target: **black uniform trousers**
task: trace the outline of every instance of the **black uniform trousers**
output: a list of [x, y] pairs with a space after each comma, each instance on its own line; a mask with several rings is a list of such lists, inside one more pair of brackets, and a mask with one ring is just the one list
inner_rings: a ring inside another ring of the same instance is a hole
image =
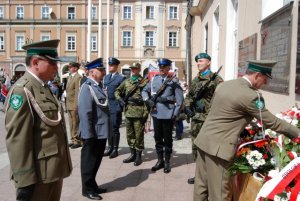
[[158, 119], [155, 117], [153, 117], [154, 133], [155, 145], [157, 153], [161, 153], [166, 152], [164, 153], [171, 154], [172, 152], [173, 141], [172, 137], [173, 123], [174, 123], [172, 119]]
[[98, 187], [97, 183], [96, 182], [96, 175], [100, 166], [105, 148], [106, 142], [107, 139], [83, 139], [83, 146], [81, 152], [81, 167], [82, 189], [82, 193], [91, 192], [95, 192]]
[[115, 113], [110, 113], [110, 116], [112, 125], [113, 135], [117, 136], [121, 136], [120, 135], [119, 129], [122, 122], [122, 112], [117, 112]]

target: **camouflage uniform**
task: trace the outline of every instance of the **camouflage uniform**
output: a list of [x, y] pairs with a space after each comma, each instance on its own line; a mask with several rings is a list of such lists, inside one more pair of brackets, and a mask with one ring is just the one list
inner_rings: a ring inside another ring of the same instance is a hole
[[[216, 88], [219, 83], [223, 82], [223, 79], [219, 76], [217, 76], [215, 80], [210, 83], [203, 97], [195, 102], [195, 116], [192, 117], [191, 127], [192, 147], [192, 152], [194, 160], [195, 161], [197, 157], [197, 148], [194, 144], [194, 141], [200, 131], [201, 128], [208, 114], [210, 107], [210, 103]], [[203, 76], [200, 72], [192, 81], [191, 86], [188, 93], [185, 98], [184, 103], [185, 107], [193, 106], [192, 105], [196, 97], [199, 90], [205, 83], [209, 81], [213, 74], [211, 71], [209, 74]]]
[[149, 113], [146, 106], [143, 101], [141, 94], [143, 87], [147, 84], [147, 80], [142, 81], [143, 77], [139, 75], [138, 79], [133, 79], [133, 77], [125, 80], [116, 90], [115, 95], [117, 100], [120, 100], [126, 96], [130, 92], [137, 82], [141, 82], [137, 90], [131, 95], [126, 104], [125, 109], [125, 120], [127, 136], [127, 141], [130, 148], [141, 152], [144, 148], [144, 127], [145, 125], [143, 121], [146, 117], [147, 118]]

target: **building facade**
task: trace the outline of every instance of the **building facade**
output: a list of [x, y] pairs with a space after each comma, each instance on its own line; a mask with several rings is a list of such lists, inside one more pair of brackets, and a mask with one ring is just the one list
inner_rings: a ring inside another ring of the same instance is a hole
[[[98, 25], [99, 17], [99, 0], [92, 0], [91, 21], [90, 56], [91, 60], [95, 59], [100, 56], [104, 58], [105, 64], [108, 56], [118, 57], [121, 62], [120, 72], [128, 75], [130, 65], [134, 62], [141, 62], [143, 67], [143, 72], [147, 73], [149, 66], [157, 67], [156, 63], [156, 59], [160, 57], [167, 57], [174, 61], [173, 63], [174, 69], [178, 70], [179, 76], [184, 77], [184, 72], [186, 52], [186, 31], [182, 28], [187, 12], [187, 1], [181, 0], [150, 1], [130, 0], [105, 0], [101, 1], [101, 7], [102, 25], [100, 30]], [[66, 61], [59, 64], [59, 77], [67, 72], [65, 66], [68, 62], [75, 61], [85, 64], [87, 60], [88, 14], [88, 0], [54, 0], [50, 1], [40, 0], [2, 0], [0, 6], [0, 73], [8, 73], [10, 76], [22, 74], [26, 69], [24, 58], [25, 58], [25, 51], [21, 49], [24, 44], [42, 40], [57, 39], [61, 40], [58, 50], [60, 55]], [[107, 1], [109, 8], [109, 29], [107, 38]], [[101, 32], [101, 37], [99, 40], [99, 32]], [[101, 47], [97, 47], [100, 41]]]
[[261, 90], [266, 100], [267, 106], [274, 113], [287, 110], [300, 101], [300, 81], [299, 77], [300, 57], [298, 45], [300, 36], [298, 33], [298, 18], [299, 14], [298, 9], [299, 5], [298, 1], [280, 0], [246, 0], [242, 1], [234, 0], [195, 0], [189, 2], [188, 8], [189, 12], [186, 25], [187, 32], [191, 32], [187, 49], [191, 51], [187, 57], [190, 64], [188, 70], [193, 78], [197, 74], [197, 69], [193, 67], [197, 64], [193, 59], [196, 54], [200, 52], [206, 52], [212, 56], [212, 68], [215, 72], [222, 64], [221, 76], [226, 80], [234, 79], [243, 75], [246, 68], [246, 61], [252, 59], [270, 59], [278, 62], [273, 69], [273, 79], [268, 82], [267, 86]]

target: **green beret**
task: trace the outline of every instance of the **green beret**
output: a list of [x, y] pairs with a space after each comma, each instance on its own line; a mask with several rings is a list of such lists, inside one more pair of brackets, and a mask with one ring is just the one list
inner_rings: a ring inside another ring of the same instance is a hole
[[27, 56], [29, 56], [38, 55], [43, 56], [51, 60], [58, 61], [60, 61], [60, 58], [58, 57], [57, 48], [60, 41], [61, 40], [55, 39], [56, 40], [51, 40], [43, 41], [27, 44], [21, 47], [26, 51]]
[[248, 63], [248, 69], [257, 72], [259, 72], [267, 76], [272, 79], [271, 72], [272, 74], [272, 67], [278, 62], [271, 60], [249, 60]]
[[141, 64], [139, 63], [134, 63], [128, 68], [141, 68]]
[[211, 61], [211, 57], [206, 53], [200, 53], [195, 56], [195, 61], [198, 62], [198, 60], [204, 58], [205, 59], [209, 59], [207, 60]]

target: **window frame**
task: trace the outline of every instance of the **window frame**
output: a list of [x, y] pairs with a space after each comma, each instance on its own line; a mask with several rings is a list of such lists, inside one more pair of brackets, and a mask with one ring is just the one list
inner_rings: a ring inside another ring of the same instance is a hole
[[2, 6], [0, 6], [0, 19], [4, 19], [4, 7]]
[[0, 33], [0, 51], [4, 51], [5, 49], [5, 42], [4, 33]]
[[[67, 34], [66, 37], [66, 51], [76, 51], [76, 34]], [[70, 37], [74, 37], [74, 41], [69, 41], [68, 38]], [[70, 44], [71, 48], [69, 50], [69, 43], [71, 43], [73, 44]], [[75, 47], [72, 47], [73, 45]]]
[[[126, 30], [124, 31], [122, 31], [122, 47], [131, 47], [132, 45], [132, 31]], [[123, 34], [128, 33], [130, 34], [130, 36], [126, 36]], [[128, 41], [129, 39], [129, 43], [128, 45]]]
[[[133, 14], [132, 9], [132, 5], [123, 5], [122, 10], [122, 19], [125, 20], [132, 20], [132, 16]], [[125, 19], [125, 7], [126, 8], [130, 8], [130, 17], [128, 12], [127, 12], [126, 16], [127, 15]]]
[[[92, 20], [96, 20], [97, 18], [97, 7], [96, 6], [92, 6], [91, 12], [91, 16]], [[94, 9], [94, 10], [93, 11], [93, 9]]]
[[41, 32], [40, 39], [42, 41], [47, 41], [43, 39], [43, 37], [48, 37], [48, 39], [46, 40], [51, 40], [51, 36], [50, 32]]
[[[145, 31], [145, 46], [150, 47], [156, 46], [154, 44], [154, 31]], [[152, 36], [147, 36], [147, 33], [152, 33]]]
[[[15, 38], [16, 43], [15, 44], [15, 50], [18, 51], [23, 51], [22, 46], [25, 45], [25, 34], [23, 33], [16, 33]], [[18, 39], [19, 37], [23, 38], [23, 42], [19, 45]]]
[[[24, 6], [19, 5], [17, 6], [16, 7], [16, 19], [24, 19]], [[18, 9], [21, 8], [22, 8], [22, 12], [20, 16], [19, 17]]]
[[[50, 12], [49, 14], [50, 9], [48, 5], [44, 5], [42, 6], [41, 7], [41, 19], [45, 20], [50, 19]], [[46, 8], [45, 9], [47, 8], [48, 9], [48, 13], [47, 14], [43, 12], [45, 11], [42, 9]]]
[[[98, 51], [97, 37], [97, 33], [92, 33], [91, 36], [91, 51], [95, 51], [93, 52]], [[92, 39], [95, 38], [95, 40]]]
[[[70, 20], [75, 20], [76, 18], [76, 7], [74, 6], [68, 6], [67, 9], [67, 19]], [[74, 13], [69, 12], [69, 9], [72, 8], [74, 9]]]
[[[168, 34], [168, 47], [178, 47], [178, 31], [169, 31]], [[171, 33], [175, 33], [176, 37], [175, 35], [175, 39], [174, 36], [170, 36]], [[170, 44], [170, 40], [172, 40], [171, 42], [171, 46]], [[175, 41], [175, 46], [174, 43], [174, 39]]]
[[[179, 20], [179, 12], [178, 14], [179, 10], [179, 6], [177, 5], [169, 5], [168, 8], [168, 20]], [[174, 10], [171, 14], [171, 8], [176, 8], [176, 17], [175, 14]]]
[[[155, 7], [152, 5], [148, 5], [146, 6], [145, 19], [149, 19], [150, 20], [155, 19]], [[150, 8], [150, 10], [149, 13], [150, 11], [149, 15], [150, 15], [148, 18], [147, 14], [148, 16], [147, 9], [148, 7], [153, 8], [152, 12]], [[152, 18], [151, 16], [152, 14]]]

